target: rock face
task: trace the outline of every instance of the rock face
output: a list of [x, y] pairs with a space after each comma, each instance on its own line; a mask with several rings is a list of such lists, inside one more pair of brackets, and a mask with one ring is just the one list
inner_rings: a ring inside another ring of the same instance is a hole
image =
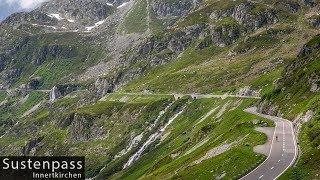
[[38, 87], [42, 85], [43, 81], [43, 78], [38, 76], [36, 77], [35, 77], [29, 80], [27, 87], [28, 85], [28, 89], [32, 89], [33, 90], [38, 89]]
[[8, 24], [13, 26], [17, 28], [22, 25], [25, 24], [30, 23], [42, 25], [48, 25], [52, 26], [57, 25], [58, 21], [59, 20], [49, 17], [46, 13], [37, 11], [33, 11], [29, 13], [24, 12], [16, 13], [10, 16], [2, 22], [4, 24]]
[[[162, 64], [168, 62], [174, 58], [180, 53], [185, 50], [200, 37], [204, 35], [204, 30], [208, 27], [204, 24], [199, 24], [187, 27], [178, 31], [173, 33], [169, 33], [163, 36], [159, 37], [155, 36], [148, 38], [134, 49], [132, 54], [128, 56], [121, 60], [121, 70], [108, 77], [98, 77], [94, 84], [94, 91], [101, 95], [112, 92], [120, 85], [130, 81], [137, 77], [142, 75], [147, 69], [153, 66]], [[140, 65], [134, 69], [129, 66], [138, 62]]]
[[308, 19], [309, 24], [312, 24], [310, 25], [316, 28], [319, 28], [320, 26], [320, 16], [318, 15], [314, 16], [313, 16]]
[[249, 87], [243, 87], [245, 88], [241, 88], [238, 92], [237, 95], [240, 96], [260, 96], [260, 93], [259, 92], [254, 90]]
[[269, 100], [265, 100], [259, 103], [257, 111], [260, 113], [266, 114], [274, 116], [278, 116], [281, 117], [281, 114], [279, 110], [278, 106], [272, 104], [272, 102], [267, 101]]
[[316, 0], [301, 0], [301, 3], [304, 5], [311, 6], [312, 7], [316, 5], [317, 4]]
[[30, 155], [31, 152], [38, 146], [41, 141], [42, 141], [43, 137], [38, 137], [40, 138], [33, 139], [27, 142], [26, 146], [22, 148], [21, 153], [22, 155], [27, 156], [25, 155]]
[[87, 129], [89, 121], [92, 120], [90, 117], [81, 116], [77, 114], [76, 114], [69, 128], [69, 139], [73, 141], [84, 141], [89, 139], [89, 135]]
[[275, 23], [279, 20], [278, 19], [276, 12], [272, 9], [267, 9], [260, 11], [257, 14], [253, 11], [256, 6], [256, 5], [250, 2], [245, 2], [238, 5], [225, 10], [217, 10], [213, 12], [210, 16], [210, 18], [214, 20], [218, 20], [225, 17], [231, 17], [235, 19], [239, 24], [243, 25], [246, 32], [251, 32], [256, 30], [266, 25]]
[[114, 12], [114, 7], [105, 1], [101, 0], [71, 0], [65, 1], [57, 0], [53, 0], [44, 4], [38, 9], [37, 10], [44, 13], [51, 14], [59, 14], [62, 18], [71, 19], [77, 21], [81, 21], [86, 20], [90, 22], [91, 21], [95, 22], [104, 19]]
[[308, 81], [308, 82], [310, 85], [310, 91], [314, 93], [315, 92], [319, 92], [320, 90], [320, 86], [319, 88], [320, 82], [320, 76], [314, 73], [312, 74], [311, 75]]
[[225, 25], [214, 27], [212, 34], [212, 39], [213, 43], [221, 47], [232, 44], [233, 43], [238, 40], [241, 35], [240, 28], [237, 24], [233, 24], [235, 25]]
[[115, 90], [116, 85], [118, 82], [117, 83], [117, 78], [105, 78], [99, 77], [96, 81], [94, 86], [95, 90], [98, 94], [102, 95], [113, 92], [114, 88]]
[[45, 62], [49, 60], [58, 59], [66, 59], [75, 57], [77, 55], [77, 51], [75, 47], [69, 46], [67, 47], [63, 45], [55, 44], [46, 44], [42, 46], [37, 45], [42, 37], [24, 37], [17, 40], [14, 46], [9, 48], [4, 52], [0, 54], [0, 71], [1, 79], [5, 82], [2, 84], [9, 84], [18, 79], [25, 70], [19, 63], [29, 63], [36, 67], [40, 66]]
[[160, 18], [162, 18], [174, 16], [183, 16], [187, 14], [191, 9], [199, 3], [199, 1], [197, 0], [188, 0], [172, 1], [168, 1], [164, 0], [166, 1], [153, 1], [151, 4], [153, 12]]
[[284, 1], [279, 1], [275, 2], [275, 6], [276, 6], [281, 10], [287, 11], [292, 13], [296, 13], [301, 7], [302, 6], [298, 3], [300, 2], [297, 2], [289, 0], [282, 0]]
[[67, 139], [70, 141], [84, 141], [93, 140], [104, 139], [108, 135], [108, 131], [104, 127], [100, 125], [95, 123], [95, 121], [99, 119], [98, 117], [94, 117], [89, 115], [73, 114], [73, 115], [67, 118], [64, 123], [65, 127], [68, 127], [68, 135]]

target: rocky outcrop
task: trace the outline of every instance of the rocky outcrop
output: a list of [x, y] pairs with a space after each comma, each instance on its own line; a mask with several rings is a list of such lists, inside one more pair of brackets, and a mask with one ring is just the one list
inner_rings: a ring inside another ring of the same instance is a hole
[[89, 115], [84, 115], [75, 113], [70, 116], [64, 121], [66, 123], [63, 125], [68, 126], [68, 135], [67, 139], [70, 141], [86, 141], [91, 140], [104, 139], [108, 133], [108, 131], [102, 126], [94, 123], [94, 121], [100, 119], [97, 117], [93, 117]]
[[237, 95], [240, 96], [256, 96], [256, 97], [260, 96], [260, 92], [253, 89], [248, 86], [243, 88], [242, 88], [238, 91]]
[[18, 78], [19, 78], [22, 72], [23, 71], [19, 68], [8, 68], [6, 69], [1, 72], [0, 73], [0, 78], [4, 81], [3, 85], [6, 87], [10, 86], [10, 82], [11, 83]]
[[[118, 87], [123, 84], [132, 80], [137, 77], [142, 75], [145, 71], [151, 67], [165, 63], [170, 61], [176, 57], [180, 53], [185, 50], [193, 43], [197, 41], [199, 37], [204, 36], [205, 30], [208, 26], [204, 24], [197, 24], [172, 33], [168, 33], [160, 37], [156, 36], [151, 37], [147, 39], [138, 46], [131, 52], [128, 52], [129, 55], [121, 59], [121, 67], [119, 67], [119, 70], [110, 75], [97, 78], [94, 84], [94, 90], [97, 94], [102, 95], [112, 92]], [[131, 67], [135, 64], [139, 64], [133, 68]]]
[[73, 121], [72, 120], [70, 127], [69, 125], [69, 130], [68, 139], [72, 141], [85, 141], [89, 139], [89, 133], [87, 129], [89, 125], [89, 121], [92, 121], [92, 118], [90, 117], [80, 115], [76, 114], [75, 115]]
[[69, 83], [65, 84], [61, 84], [57, 85], [57, 87], [59, 91], [61, 94], [61, 96], [65, 96], [71, 93], [72, 92], [81, 90], [81, 85], [77, 84]]
[[320, 90], [320, 76], [315, 73], [311, 74], [311, 75], [308, 80], [308, 82], [310, 86], [310, 92], [319, 92]]
[[319, 28], [320, 26], [320, 16], [318, 15], [314, 16], [313, 16], [309, 18], [308, 17], [308, 21], [310, 25], [316, 28]]
[[96, 93], [100, 95], [102, 95], [113, 92], [115, 90], [116, 86], [116, 85], [120, 83], [119, 81], [121, 78], [121, 73], [119, 73], [119, 75], [115, 77], [100, 77], [95, 81], [94, 88]]
[[152, 9], [155, 14], [156, 14], [158, 18], [161, 18], [175, 16], [183, 16], [185, 15], [194, 7], [200, 2], [203, 0], [189, 0], [171, 1], [164, 1], [154, 0], [151, 4]]
[[30, 12], [22, 12], [16, 13], [10, 16], [2, 22], [2, 24], [6, 24], [11, 26], [15, 28], [17, 28], [22, 25], [25, 24], [31, 24], [48, 25], [53, 26], [57, 24], [58, 22], [58, 20], [56, 19], [50, 18], [46, 13], [37, 11], [34, 11]]
[[257, 5], [253, 3], [249, 2], [245, 2], [236, 6], [223, 10], [217, 10], [212, 13], [211, 13], [210, 17], [212, 20], [216, 20], [216, 21], [225, 17], [231, 17], [235, 19], [238, 23], [244, 27], [244, 31], [248, 32], [252, 32], [264, 26], [276, 23], [278, 19], [276, 12], [272, 9], [265, 8], [264, 10], [260, 10], [259, 12], [254, 12], [254, 8], [255, 9]]
[[35, 90], [39, 88], [43, 83], [43, 81], [44, 81], [42, 77], [36, 76], [38, 77], [34, 77], [29, 80], [27, 84], [28, 88], [28, 89]]
[[241, 35], [240, 28], [237, 24], [232, 24], [234, 25], [224, 25], [218, 26], [213, 28], [212, 33], [212, 40], [215, 45], [222, 47], [229, 45], [235, 42], [239, 39]]
[[34, 62], [35, 65], [41, 65], [46, 59], [51, 58], [55, 58], [53, 59], [60, 58], [70, 58], [74, 57], [76, 53], [74, 49], [70, 47], [67, 48], [62, 46], [56, 45], [45, 45], [36, 50], [34, 57], [32, 58]]
[[[150, 38], [145, 41], [147, 42], [143, 42], [139, 48], [137, 49], [139, 57], [148, 55], [152, 53], [159, 53], [164, 50], [168, 49], [177, 54], [178, 53], [186, 49], [189, 45], [200, 37], [204, 32], [204, 31], [208, 26], [204, 24], [195, 24], [197, 25], [190, 26], [180, 30], [173, 33], [168, 33], [160, 37], [156, 37], [156, 36]], [[136, 58], [138, 57], [133, 57]]]
[[21, 155], [25, 156], [27, 155], [31, 155], [29, 154], [33, 152], [32, 151], [36, 150], [35, 149], [43, 139], [43, 137], [38, 137], [40, 138], [33, 139], [27, 142], [26, 146], [23, 147], [21, 151]]
[[313, 7], [317, 5], [317, 4], [316, 0], [300, 0], [302, 4], [308, 6]]
[[106, 18], [115, 11], [114, 7], [107, 2], [108, 1], [96, 0], [71, 0], [65, 1], [57, 0], [53, 0], [44, 4], [35, 11], [38, 11], [43, 12], [47, 14], [60, 14], [60, 16], [64, 18], [68, 18], [72, 19], [76, 21], [81, 21], [85, 23], [85, 21], [88, 23], [92, 23]]
[[313, 47], [312, 47], [305, 45], [303, 47], [299, 52], [298, 55], [299, 58], [305, 56], [309, 54], [315, 49], [316, 49], [320, 48], [320, 43], [315, 44]]
[[280, 10], [289, 12], [294, 13], [298, 12], [299, 11], [301, 7], [299, 3], [294, 1], [288, 0], [284, 0], [280, 1], [276, 1], [275, 3], [275, 7], [276, 7]]
[[259, 113], [266, 114], [270, 115], [275, 116], [281, 117], [281, 112], [279, 111], [279, 107], [275, 105], [271, 102], [267, 100], [262, 100], [264, 101], [260, 102], [257, 108], [257, 110]]

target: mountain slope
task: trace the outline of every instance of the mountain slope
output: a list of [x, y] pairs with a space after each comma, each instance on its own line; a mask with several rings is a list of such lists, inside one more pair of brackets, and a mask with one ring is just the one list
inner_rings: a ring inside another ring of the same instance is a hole
[[[95, 177], [99, 179], [123, 179], [206, 178], [211, 177], [229, 179], [241, 177], [266, 158], [254, 152], [253, 147], [266, 141], [266, 136], [254, 130], [257, 126], [272, 126], [271, 122], [241, 111], [249, 106], [258, 105], [264, 113], [282, 115], [294, 120], [301, 112], [300, 119], [309, 119], [308, 110], [312, 110], [313, 120], [300, 128], [301, 147], [307, 154], [302, 156], [297, 168], [288, 172], [284, 178], [298, 174], [298, 178], [316, 177], [318, 170], [310, 167], [317, 163], [317, 159], [306, 162], [311, 155], [318, 153], [317, 93], [319, 88], [318, 77], [318, 47], [319, 7], [317, 2], [288, 0], [252, 1], [183, 0], [181, 4], [171, 0], [141, 0], [121, 1], [84, 0], [80, 2], [72, 0], [51, 0], [31, 12], [13, 14], [0, 24], [0, 143], [0, 155], [86, 155], [86, 178]], [[197, 99], [197, 93], [231, 94], [263, 96], [263, 100], [233, 98], [219, 99], [207, 98]]]
[[277, 88], [271, 93], [266, 95], [263, 102], [261, 104], [260, 109], [262, 112], [278, 114], [291, 118], [295, 123], [301, 132], [299, 136], [302, 154], [296, 167], [290, 170], [283, 178], [298, 179], [310, 179], [317, 178], [319, 171], [316, 167], [320, 164], [319, 157], [320, 159], [319, 148], [320, 143], [319, 118], [319, 70], [320, 66], [318, 61], [319, 57], [319, 36], [316, 36], [305, 44], [297, 56], [283, 71], [281, 79], [277, 82]]

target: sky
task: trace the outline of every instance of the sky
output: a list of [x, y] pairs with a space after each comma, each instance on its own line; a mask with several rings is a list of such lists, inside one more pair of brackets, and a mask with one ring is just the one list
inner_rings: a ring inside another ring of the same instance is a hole
[[32, 9], [46, 0], [0, 0], [0, 21], [4, 19], [11, 14], [15, 12], [28, 10]]

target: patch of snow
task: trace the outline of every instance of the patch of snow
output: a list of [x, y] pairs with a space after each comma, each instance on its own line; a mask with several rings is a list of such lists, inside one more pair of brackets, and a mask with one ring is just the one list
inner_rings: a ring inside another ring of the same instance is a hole
[[109, 3], [106, 4], [109, 6], [113, 6], [113, 4]]
[[54, 26], [41, 25], [35, 24], [31, 24], [34, 26], [41, 26], [39, 27], [43, 26], [41, 27], [51, 28], [55, 30], [58, 28]]
[[69, 22], [74, 23], [75, 21], [76, 20], [68, 19], [66, 20]]
[[93, 29], [101, 25], [105, 22], [105, 20], [101, 20], [103, 21], [100, 21], [94, 24], [94, 26], [85, 27], [86, 31], [89, 32]]
[[126, 2], [122, 4], [117, 7], [118, 9], [123, 7], [127, 5], [129, 2]]
[[58, 14], [49, 14], [48, 16], [52, 18], [55, 18], [59, 20], [59, 21], [64, 19]]

